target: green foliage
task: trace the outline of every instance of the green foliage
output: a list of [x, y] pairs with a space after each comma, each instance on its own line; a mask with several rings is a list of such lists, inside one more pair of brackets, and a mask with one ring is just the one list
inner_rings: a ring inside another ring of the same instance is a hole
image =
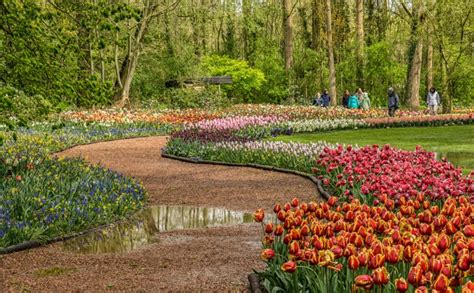
[[386, 106], [387, 94], [386, 92], [388, 87], [394, 87], [399, 94], [403, 92], [403, 88], [405, 81], [407, 64], [402, 64], [394, 59], [395, 51], [392, 45], [388, 41], [383, 41], [374, 44], [367, 48], [367, 57], [368, 57], [365, 74], [366, 84], [366, 89], [368, 92], [373, 106]]
[[255, 95], [255, 91], [259, 89], [265, 81], [265, 77], [262, 71], [258, 69], [251, 68], [246, 61], [232, 59], [225, 56], [211, 55], [213, 56], [205, 56], [202, 60], [201, 65], [206, 73], [212, 76], [230, 75], [233, 80], [233, 85], [225, 85], [221, 87], [226, 93], [236, 101], [241, 102], [253, 102]]
[[29, 121], [40, 121], [45, 119], [50, 112], [54, 110], [54, 109], [51, 103], [41, 95], [28, 96], [23, 92], [11, 87], [0, 87], [0, 124], [5, 124], [11, 126], [24, 126]]

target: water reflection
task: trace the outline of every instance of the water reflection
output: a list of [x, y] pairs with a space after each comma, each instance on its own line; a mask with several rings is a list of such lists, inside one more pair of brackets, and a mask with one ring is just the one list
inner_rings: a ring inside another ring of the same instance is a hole
[[468, 152], [435, 152], [437, 160], [438, 159], [439, 160], [444, 157], [456, 167], [460, 167], [469, 172], [474, 169], [474, 153]]
[[111, 226], [99, 231], [95, 232], [66, 241], [63, 245], [63, 249], [83, 253], [117, 253], [129, 251], [150, 243], [156, 241], [154, 234], [164, 231], [178, 230], [196, 228], [208, 227], [220, 225], [232, 225], [253, 222], [252, 214], [241, 212], [217, 208], [204, 208], [181, 206], [175, 206], [157, 205], [149, 208], [140, 213], [136, 220]]

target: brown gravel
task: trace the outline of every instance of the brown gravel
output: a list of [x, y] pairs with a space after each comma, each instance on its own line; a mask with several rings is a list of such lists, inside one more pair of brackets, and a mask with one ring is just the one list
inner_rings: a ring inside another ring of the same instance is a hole
[[[0, 257], [0, 292], [39, 291], [186, 291], [246, 291], [248, 286], [247, 275], [255, 268], [262, 268], [262, 263], [258, 260], [261, 235], [258, 224], [244, 224], [234, 226], [196, 229], [159, 233], [157, 242], [127, 253], [115, 254], [78, 254], [62, 250], [60, 243], [15, 253]], [[61, 156], [82, 156], [91, 162], [98, 163], [141, 180], [149, 194], [149, 204], [176, 204], [207, 207], [220, 207], [251, 212], [260, 207], [271, 209], [275, 202], [285, 202], [295, 195], [306, 201], [318, 199], [315, 186], [308, 180], [292, 175], [247, 168], [192, 164], [161, 158], [160, 150], [166, 143], [166, 137], [149, 137], [100, 143], [76, 147], [61, 153]], [[46, 270], [56, 270], [53, 277], [40, 275]]]

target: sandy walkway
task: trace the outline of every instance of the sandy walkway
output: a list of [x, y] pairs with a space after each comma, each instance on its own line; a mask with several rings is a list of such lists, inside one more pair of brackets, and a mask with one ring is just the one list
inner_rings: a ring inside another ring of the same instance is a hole
[[[258, 260], [260, 231], [258, 224], [243, 224], [238, 226], [196, 229], [161, 233], [156, 236], [158, 241], [140, 249], [120, 254], [77, 254], [62, 250], [59, 243], [0, 257], [0, 292], [17, 291], [115, 291], [246, 291], [247, 274], [263, 264]], [[76, 147], [61, 154], [65, 156], [82, 156], [91, 162], [99, 162], [105, 166], [141, 180], [148, 191], [150, 204], [178, 204], [194, 206], [220, 207], [251, 212], [260, 207], [270, 209], [275, 202], [283, 202], [297, 196], [305, 200], [317, 200], [315, 186], [309, 181], [296, 176], [254, 169], [192, 164], [161, 158], [160, 150], [166, 143], [165, 137], [152, 137], [108, 142]], [[41, 276], [45, 270], [55, 271], [48, 276]]]

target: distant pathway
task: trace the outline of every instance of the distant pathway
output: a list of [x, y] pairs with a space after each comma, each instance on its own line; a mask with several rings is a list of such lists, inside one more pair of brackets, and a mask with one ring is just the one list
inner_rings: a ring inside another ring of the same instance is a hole
[[[157, 242], [127, 253], [117, 254], [78, 254], [62, 250], [60, 243], [11, 254], [0, 257], [0, 292], [37, 291], [148, 291], [244, 291], [247, 285], [247, 275], [254, 268], [261, 268], [263, 263], [259, 261], [260, 241], [260, 226], [256, 224], [244, 224], [233, 226], [185, 230], [159, 233]], [[141, 180], [149, 194], [149, 204], [161, 204], [218, 207], [251, 212], [260, 207], [270, 211], [276, 201], [283, 203], [295, 196], [307, 201], [317, 200], [315, 186], [308, 180], [296, 176], [248, 168], [193, 164], [161, 158], [161, 149], [166, 143], [166, 137], [150, 137], [100, 143], [76, 147], [61, 153], [61, 157], [81, 156], [94, 163], [99, 162], [105, 166]], [[38, 272], [54, 269], [59, 272], [53, 276], [38, 276]]]

